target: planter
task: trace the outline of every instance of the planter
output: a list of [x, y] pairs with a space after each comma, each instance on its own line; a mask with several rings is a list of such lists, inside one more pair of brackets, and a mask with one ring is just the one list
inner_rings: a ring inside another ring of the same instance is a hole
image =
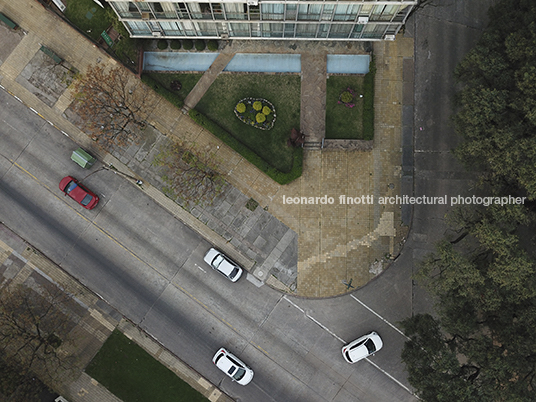
[[265, 99], [259, 98], [244, 98], [238, 102], [234, 109], [235, 114], [243, 123], [262, 130], [269, 130], [274, 126], [276, 119], [276, 113], [273, 104]]

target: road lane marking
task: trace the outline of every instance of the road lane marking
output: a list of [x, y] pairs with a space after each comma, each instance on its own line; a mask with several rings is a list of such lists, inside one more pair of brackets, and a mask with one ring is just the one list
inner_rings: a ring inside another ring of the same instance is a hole
[[[302, 308], [293, 302], [285, 295], [283, 298], [297, 309], [302, 312], [305, 316], [314, 322], [334, 337], [340, 341], [344, 344], [348, 343], [338, 336], [332, 331], [309, 314]], [[376, 364], [372, 362], [369, 358], [365, 358], [365, 360], [388, 377], [412, 395], [416, 396], [410, 389], [386, 371]], [[365, 307], [372, 312], [377, 316], [388, 324], [392, 326], [389, 322], [384, 319], [367, 306], [366, 306], [352, 295], [351, 296], [359, 302]], [[394, 328], [399, 332], [401, 332], [395, 326]]]
[[416, 396], [411, 390], [398, 380], [380, 367], [376, 364], [372, 362], [369, 358], [365, 358], [364, 360], [365, 360], [369, 363], [388, 377], [411, 394], [411, 395]]
[[332, 331], [313, 317], [310, 315], [303, 309], [293, 302], [285, 295], [283, 298], [284, 299], [300, 311], [308, 318], [323, 329], [324, 330], [344, 344], [348, 343], [346, 342]]
[[377, 313], [376, 312], [361, 301], [352, 294], [349, 296], [355, 300], [372, 313], [399, 333], [403, 336], [408, 340], [410, 340], [410, 338], [405, 335], [401, 330], [392, 324], [387, 320]]
[[205, 269], [204, 269], [200, 266], [194, 263], [195, 266], [205, 273], [206, 273]]

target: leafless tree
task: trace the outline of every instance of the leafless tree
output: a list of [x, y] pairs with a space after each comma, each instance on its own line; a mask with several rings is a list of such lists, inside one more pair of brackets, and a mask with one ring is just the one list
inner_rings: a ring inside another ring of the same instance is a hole
[[137, 141], [139, 136], [139, 129], [143, 129], [146, 125], [146, 119], [155, 106], [154, 101], [155, 97], [151, 93], [150, 89], [125, 68], [121, 67], [106, 70], [101, 66], [90, 66], [85, 74], [78, 77], [73, 86], [77, 103], [75, 108], [82, 121], [82, 126], [102, 147], [107, 148], [124, 145], [130, 140]]
[[66, 312], [67, 303], [71, 302], [72, 298], [54, 285], [38, 286], [34, 289], [21, 285], [10, 284], [0, 289], [0, 357], [6, 366], [17, 367], [19, 378], [28, 380], [33, 378], [36, 372], [45, 383], [54, 381], [59, 372], [65, 372], [73, 368], [71, 359], [62, 352], [62, 348], [73, 341], [69, 336], [70, 329], [73, 325]]
[[218, 172], [219, 161], [212, 151], [202, 150], [194, 144], [186, 145], [180, 142], [176, 142], [171, 145], [162, 148], [160, 152], [153, 161], [153, 165], [165, 167], [164, 178], [169, 187], [165, 189], [168, 194], [172, 193], [187, 204], [212, 203], [215, 198], [221, 193], [225, 184], [225, 180]]

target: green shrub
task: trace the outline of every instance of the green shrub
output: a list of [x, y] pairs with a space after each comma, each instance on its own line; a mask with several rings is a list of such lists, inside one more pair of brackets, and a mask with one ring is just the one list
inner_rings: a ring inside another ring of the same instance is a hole
[[294, 148], [293, 164], [291, 172], [286, 173], [282, 172], [272, 167], [249, 148], [240, 142], [217, 124], [195, 109], [191, 109], [189, 112], [190, 117], [198, 124], [205, 128], [254, 165], [275, 181], [281, 185], [288, 184], [302, 175], [303, 163], [303, 148]]
[[213, 39], [207, 41], [207, 46], [208, 50], [213, 51], [217, 51], [219, 47], [218, 41]]
[[257, 123], [263, 123], [266, 119], [266, 115], [262, 113], [257, 113], [256, 115], [256, 119]]
[[199, 51], [205, 50], [206, 46], [205, 41], [203, 39], [199, 39], [195, 41], [195, 48]]
[[167, 88], [151, 77], [145, 74], [143, 74], [141, 78], [142, 82], [143, 82], [175, 106], [182, 109], [183, 102], [176, 94], [168, 90]]
[[268, 106], [264, 106], [262, 109], [262, 113], [265, 115], [269, 115], [272, 111]]
[[182, 43], [183, 49], [187, 50], [191, 50], [193, 47], [193, 41], [190, 39], [186, 39], [182, 41]]
[[363, 97], [364, 95], [363, 103], [363, 138], [366, 140], [372, 140], [374, 137], [374, 87], [375, 73], [376, 71], [375, 66], [374, 59], [372, 59], [369, 68], [369, 72], [365, 76], [363, 84]]
[[260, 111], [262, 108], [262, 103], [260, 101], [256, 101], [253, 103], [253, 107], [255, 111]]
[[240, 113], [244, 113], [246, 111], [246, 107], [244, 103], [238, 103], [236, 107], [237, 112]]
[[350, 92], [346, 91], [344, 91], [341, 95], [341, 101], [344, 103], [349, 103], [353, 100], [353, 96]]
[[159, 39], [157, 43], [157, 48], [161, 50], [167, 49], [168, 47], [168, 41], [164, 39]]
[[179, 40], [171, 40], [170, 45], [171, 49], [176, 50], [180, 49], [181, 47], [181, 41]]

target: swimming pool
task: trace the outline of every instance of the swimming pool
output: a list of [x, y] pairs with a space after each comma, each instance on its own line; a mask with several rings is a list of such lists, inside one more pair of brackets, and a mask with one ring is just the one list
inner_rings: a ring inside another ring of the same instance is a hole
[[206, 71], [211, 65], [220, 53], [196, 53], [174, 52], [145, 52], [144, 55], [143, 66], [143, 70], [148, 71]]
[[266, 54], [244, 53], [237, 53], [225, 68], [224, 71], [239, 72], [263, 72], [267, 73], [271, 72], [290, 73], [301, 73], [301, 55], [297, 54]]
[[327, 74], [365, 74], [369, 72], [370, 56], [368, 55], [327, 55]]
[[[291, 73], [301, 73], [301, 55], [295, 54], [236, 53], [224, 70], [230, 72]], [[206, 71], [220, 53], [152, 52], [144, 52], [143, 71]], [[369, 72], [370, 55], [327, 55], [327, 74], [365, 74]]]

